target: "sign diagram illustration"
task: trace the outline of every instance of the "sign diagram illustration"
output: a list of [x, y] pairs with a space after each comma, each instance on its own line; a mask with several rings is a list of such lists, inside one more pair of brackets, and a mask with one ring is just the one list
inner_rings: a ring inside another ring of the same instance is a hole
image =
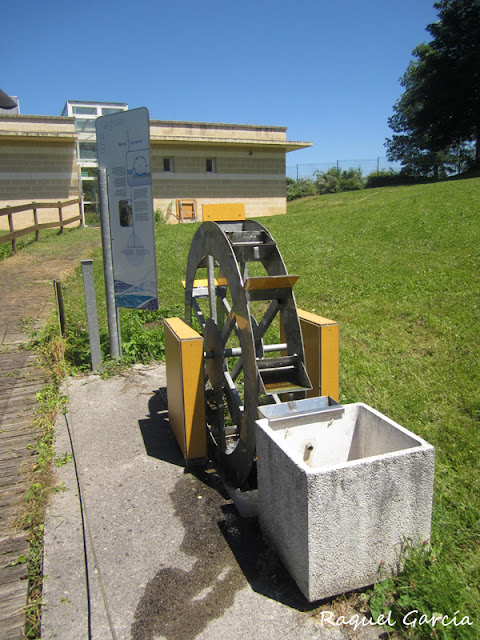
[[107, 169], [108, 197], [116, 306], [153, 310], [158, 309], [158, 292], [156, 270], [154, 224], [151, 185], [151, 175], [148, 110], [141, 108], [100, 117], [96, 120], [99, 167]]

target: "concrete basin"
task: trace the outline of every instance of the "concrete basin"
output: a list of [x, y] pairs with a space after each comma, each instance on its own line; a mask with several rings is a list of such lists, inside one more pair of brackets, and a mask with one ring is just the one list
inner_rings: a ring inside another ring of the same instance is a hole
[[313, 601], [367, 586], [399, 571], [406, 542], [415, 545], [424, 543], [430, 537], [434, 470], [434, 448], [425, 441], [364, 403], [347, 404], [342, 407], [322, 397], [260, 408], [263, 418], [257, 421], [256, 431], [258, 464], [259, 518], [264, 535], [271, 540], [285, 565], [307, 599]]

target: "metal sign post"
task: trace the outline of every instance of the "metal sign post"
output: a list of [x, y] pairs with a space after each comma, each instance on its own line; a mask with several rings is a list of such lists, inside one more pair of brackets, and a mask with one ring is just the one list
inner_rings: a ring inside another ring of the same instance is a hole
[[106, 169], [101, 167], [98, 171], [99, 189], [100, 209], [101, 229], [103, 253], [104, 274], [106, 295], [107, 314], [110, 348], [111, 357], [117, 360], [120, 356], [119, 335], [115, 300], [111, 239], [107, 187]]

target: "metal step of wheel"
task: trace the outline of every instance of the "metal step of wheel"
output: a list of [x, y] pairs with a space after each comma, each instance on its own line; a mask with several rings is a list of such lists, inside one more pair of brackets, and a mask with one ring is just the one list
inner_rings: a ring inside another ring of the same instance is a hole
[[269, 395], [306, 391], [310, 390], [312, 387], [303, 361], [295, 353], [295, 355], [272, 358], [257, 359], [256, 363], [259, 375], [261, 388], [260, 392]]
[[226, 233], [236, 257], [239, 262], [249, 262], [262, 261], [268, 258], [273, 252], [278, 251], [277, 246], [270, 236], [263, 231], [249, 230], [251, 231], [232, 231]]
[[276, 246], [276, 244], [268, 234], [263, 230], [246, 230], [240, 231], [237, 230], [233, 231], [225, 232], [230, 242], [234, 246], [252, 246], [266, 244]]
[[264, 230], [240, 230], [237, 229], [225, 232], [235, 254], [236, 258], [239, 262], [252, 262], [264, 260], [270, 256], [273, 251], [278, 251], [276, 243], [273, 240]]

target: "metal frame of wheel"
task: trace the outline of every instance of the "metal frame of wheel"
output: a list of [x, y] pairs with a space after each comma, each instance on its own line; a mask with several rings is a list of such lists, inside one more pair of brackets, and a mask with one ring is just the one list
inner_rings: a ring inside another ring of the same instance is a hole
[[[289, 275], [276, 243], [265, 227], [252, 219], [239, 222], [205, 222], [197, 229], [191, 244], [187, 263], [185, 289], [185, 321], [191, 325], [195, 319], [204, 338], [205, 393], [207, 432], [215, 453], [215, 457], [228, 481], [238, 487], [245, 486], [255, 469], [255, 426], [260, 396], [269, 396], [272, 402], [281, 402], [280, 398], [301, 399], [311, 386], [306, 371], [302, 336], [292, 288], [298, 277]], [[285, 343], [265, 345], [265, 334], [278, 314], [284, 327]], [[248, 263], [262, 263], [265, 275], [249, 277]], [[261, 318], [254, 317], [251, 310], [252, 302], [263, 301]], [[206, 268], [206, 278], [202, 282], [199, 278]], [[265, 356], [277, 352], [277, 356]]]

